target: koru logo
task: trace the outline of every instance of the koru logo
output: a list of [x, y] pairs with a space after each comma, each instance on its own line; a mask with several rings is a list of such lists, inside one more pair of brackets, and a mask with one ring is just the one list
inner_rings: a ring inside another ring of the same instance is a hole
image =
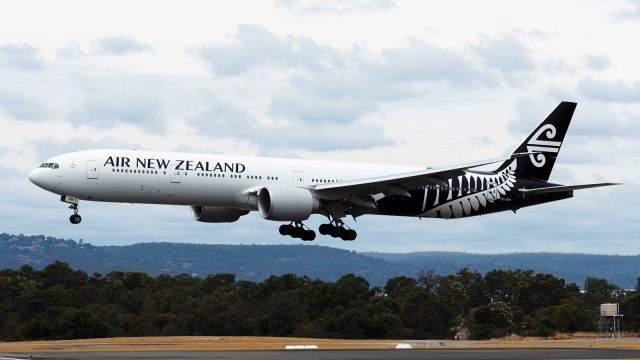
[[[531, 138], [531, 139], [527, 144], [527, 152], [538, 152], [535, 154], [530, 154], [529, 157], [534, 166], [539, 167], [543, 167], [546, 162], [546, 153], [558, 153], [562, 142], [556, 141], [548, 141], [556, 137], [556, 127], [550, 124], [546, 124], [539, 129]], [[549, 140], [540, 140], [544, 136]]]

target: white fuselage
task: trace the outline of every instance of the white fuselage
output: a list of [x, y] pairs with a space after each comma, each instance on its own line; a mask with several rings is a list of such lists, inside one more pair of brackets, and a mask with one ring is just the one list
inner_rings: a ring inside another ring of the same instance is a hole
[[369, 178], [424, 169], [419, 167], [275, 158], [219, 155], [131, 150], [102, 149], [75, 152], [53, 157], [44, 164], [56, 164], [57, 168], [49, 167], [36, 168], [29, 176], [33, 183], [56, 194], [72, 196], [84, 200], [111, 202], [210, 206], [256, 210], [255, 203], [246, 196], [253, 190], [274, 184], [304, 187], [327, 183]]

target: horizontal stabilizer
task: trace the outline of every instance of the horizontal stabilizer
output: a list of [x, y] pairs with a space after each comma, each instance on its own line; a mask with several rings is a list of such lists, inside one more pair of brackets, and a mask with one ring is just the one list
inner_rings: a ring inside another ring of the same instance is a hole
[[531, 189], [518, 189], [521, 193], [528, 194], [539, 194], [559, 192], [566, 192], [576, 190], [591, 188], [599, 187], [616, 185], [620, 185], [620, 183], [597, 183], [593, 184], [574, 185], [562, 186], [555, 186], [543, 188]]

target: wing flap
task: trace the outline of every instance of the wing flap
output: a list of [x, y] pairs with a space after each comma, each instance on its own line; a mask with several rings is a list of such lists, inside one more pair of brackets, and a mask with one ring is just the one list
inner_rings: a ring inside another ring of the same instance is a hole
[[566, 192], [576, 190], [606, 186], [621, 185], [620, 183], [595, 183], [591, 184], [574, 185], [562, 186], [555, 186], [543, 188], [531, 189], [518, 189], [519, 192], [526, 194], [539, 194], [561, 192]]

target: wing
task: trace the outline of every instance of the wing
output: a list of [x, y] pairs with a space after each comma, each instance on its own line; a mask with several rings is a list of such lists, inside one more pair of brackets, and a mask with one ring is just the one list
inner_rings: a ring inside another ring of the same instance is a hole
[[543, 188], [531, 189], [518, 189], [519, 192], [526, 194], [539, 194], [559, 192], [566, 192], [576, 190], [591, 188], [599, 187], [616, 185], [620, 185], [620, 183], [596, 183], [592, 184], [575, 185], [563, 186], [555, 186]]
[[532, 153], [514, 153], [510, 157], [493, 159], [439, 168], [430, 168], [418, 171], [357, 180], [347, 181], [336, 183], [315, 185], [316, 194], [322, 198], [330, 200], [335, 200], [343, 198], [351, 194], [369, 195], [368, 196], [377, 194], [410, 196], [408, 190], [414, 189], [427, 184], [446, 184], [446, 179], [458, 176], [463, 175], [465, 170], [489, 164], [502, 162], [531, 154]]

